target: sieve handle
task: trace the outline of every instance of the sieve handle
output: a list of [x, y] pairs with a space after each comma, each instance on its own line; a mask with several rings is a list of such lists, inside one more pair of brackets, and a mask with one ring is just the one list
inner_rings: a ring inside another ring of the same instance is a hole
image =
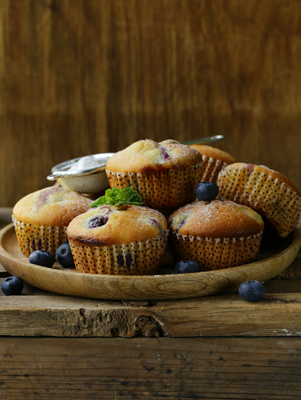
[[222, 135], [218, 135], [214, 136], [203, 138], [183, 142], [183, 144], [188, 145], [192, 144], [209, 143], [217, 141], [223, 140], [226, 138]]

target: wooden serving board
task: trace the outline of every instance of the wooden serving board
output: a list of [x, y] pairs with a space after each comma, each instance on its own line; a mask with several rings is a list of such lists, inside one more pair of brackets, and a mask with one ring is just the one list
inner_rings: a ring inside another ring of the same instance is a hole
[[97, 299], [118, 300], [159, 300], [191, 298], [205, 296], [227, 291], [237, 289], [242, 282], [249, 280], [256, 280], [264, 282], [274, 277], [285, 270], [294, 260], [301, 246], [301, 234], [297, 228], [284, 240], [280, 240], [270, 245], [265, 245], [261, 250], [258, 257], [258, 261], [248, 264], [227, 269], [189, 274], [173, 274], [172, 265], [168, 252], [166, 254], [167, 258], [158, 275], [150, 276], [118, 276], [86, 274], [79, 273], [74, 270], [61, 269], [57, 264], [52, 268], [47, 268], [35, 265], [29, 263], [27, 258], [20, 251], [13, 225], [12, 223], [0, 231], [0, 260], [6, 270], [12, 275], [18, 276], [31, 285], [44, 290], [56, 293]]

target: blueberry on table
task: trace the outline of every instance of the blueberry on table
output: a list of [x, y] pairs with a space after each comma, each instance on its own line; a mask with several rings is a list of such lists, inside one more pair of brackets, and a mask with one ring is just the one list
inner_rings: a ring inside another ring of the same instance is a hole
[[33, 252], [32, 252], [29, 257], [29, 261], [31, 264], [35, 264], [37, 265], [51, 268], [55, 262], [55, 258], [53, 254], [51, 252], [42, 250], [38, 250]]
[[211, 201], [215, 199], [218, 196], [219, 192], [219, 188], [217, 184], [212, 182], [202, 182], [197, 185], [195, 189], [195, 193], [196, 197], [200, 200], [207, 201]]
[[182, 260], [175, 264], [175, 273], [179, 274], [188, 273], [200, 272], [200, 268], [198, 264], [196, 262], [189, 260]]
[[254, 280], [250, 281], [247, 281], [241, 284], [239, 288], [239, 293], [242, 298], [247, 301], [252, 302], [256, 302], [260, 300], [261, 300], [265, 293], [265, 289], [263, 285], [263, 284], [258, 281]]
[[3, 280], [1, 285], [1, 289], [4, 295], [8, 296], [11, 295], [19, 295], [22, 291], [24, 286], [23, 281], [21, 278], [15, 276], [11, 276]]
[[75, 268], [75, 266], [71, 250], [70, 246], [71, 245], [67, 242], [58, 247], [57, 251], [56, 252], [56, 258], [58, 262], [62, 267], [67, 268]]

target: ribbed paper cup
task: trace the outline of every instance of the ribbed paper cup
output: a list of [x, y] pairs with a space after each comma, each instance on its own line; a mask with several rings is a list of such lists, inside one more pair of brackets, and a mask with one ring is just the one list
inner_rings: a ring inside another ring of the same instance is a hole
[[147, 240], [134, 242], [122, 245], [102, 246], [81, 246], [74, 244], [70, 239], [70, 244], [75, 264], [76, 271], [83, 273], [96, 274], [123, 275], [149, 275], [156, 274], [160, 267], [160, 263], [164, 253], [167, 240], [168, 229], [157, 236]]
[[200, 182], [212, 182], [216, 183], [218, 178], [218, 175], [221, 170], [229, 164], [227, 164], [222, 162], [211, 157], [205, 156], [203, 154], [203, 162], [200, 175]]
[[146, 206], [154, 208], [157, 207], [171, 207], [186, 204], [195, 200], [195, 195], [194, 191], [196, 186], [200, 180], [201, 163], [186, 168], [172, 169], [167, 169], [150, 174], [144, 173], [129, 173], [113, 172], [106, 170], [107, 175], [111, 188], [115, 187], [121, 189], [125, 187], [131, 187], [137, 191], [141, 196]]
[[261, 216], [265, 217], [277, 232], [280, 237], [286, 237], [298, 223], [301, 209], [301, 198], [287, 185], [274, 178], [266, 173], [255, 172], [251, 174], [245, 169], [233, 167], [231, 169], [222, 171], [219, 175], [218, 182], [218, 186], [220, 187], [219, 198], [231, 200], [237, 203], [248, 206], [258, 212]]
[[195, 261], [200, 267], [201, 271], [224, 269], [249, 263], [255, 260], [259, 251], [263, 231], [258, 234], [246, 237], [232, 238], [203, 238], [185, 235], [175, 232], [170, 233], [169, 238], [173, 256], [176, 262], [183, 260], [188, 260]]
[[57, 248], [62, 244], [68, 241], [66, 233], [66, 227], [57, 227], [43, 226], [25, 223], [17, 220], [13, 217], [13, 221], [16, 233], [20, 248], [23, 254], [27, 257], [35, 250], [41, 250], [48, 251], [55, 255]]

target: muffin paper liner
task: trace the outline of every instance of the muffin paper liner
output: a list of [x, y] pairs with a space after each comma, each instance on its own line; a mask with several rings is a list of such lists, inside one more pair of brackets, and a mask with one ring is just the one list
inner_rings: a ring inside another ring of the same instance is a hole
[[203, 162], [201, 170], [200, 181], [201, 182], [212, 182], [216, 183], [218, 178], [218, 175], [221, 170], [229, 164], [227, 164], [222, 162], [211, 157], [205, 156], [203, 154]]
[[82, 246], [75, 245], [70, 239], [70, 245], [75, 263], [75, 267], [78, 272], [94, 274], [125, 275], [149, 275], [156, 274], [160, 267], [160, 262], [164, 254], [167, 241], [168, 231], [167, 229], [157, 236], [147, 240], [134, 242], [122, 245], [102, 246]]
[[167, 207], [180, 206], [186, 204], [195, 200], [195, 195], [194, 191], [196, 186], [200, 181], [200, 175], [202, 166], [202, 162], [186, 168], [172, 169], [168, 169], [150, 174], [144, 173], [135, 173], [113, 172], [106, 170], [107, 175], [111, 188], [116, 187], [120, 189], [127, 187], [131, 187], [137, 191], [141, 196], [146, 206], [153, 207]]
[[219, 198], [231, 200], [237, 203], [251, 207], [263, 217], [265, 217], [274, 228], [279, 236], [284, 238], [291, 232], [298, 223], [301, 209], [301, 197], [287, 185], [265, 173], [249, 172], [245, 169], [233, 168], [225, 172], [220, 172], [218, 180], [218, 186], [220, 187]]
[[57, 248], [62, 244], [68, 241], [66, 232], [67, 228], [65, 227], [57, 227], [43, 226], [25, 223], [17, 220], [13, 217], [12, 218], [20, 248], [23, 254], [27, 257], [35, 250], [43, 250], [48, 251], [55, 255]]
[[228, 268], [249, 263], [255, 260], [259, 251], [263, 230], [258, 234], [246, 237], [232, 238], [203, 238], [186, 235], [183, 235], [177, 232], [170, 232], [169, 239], [173, 256], [176, 262], [183, 260], [187, 260], [195, 261], [200, 267], [201, 271], [215, 270]]

